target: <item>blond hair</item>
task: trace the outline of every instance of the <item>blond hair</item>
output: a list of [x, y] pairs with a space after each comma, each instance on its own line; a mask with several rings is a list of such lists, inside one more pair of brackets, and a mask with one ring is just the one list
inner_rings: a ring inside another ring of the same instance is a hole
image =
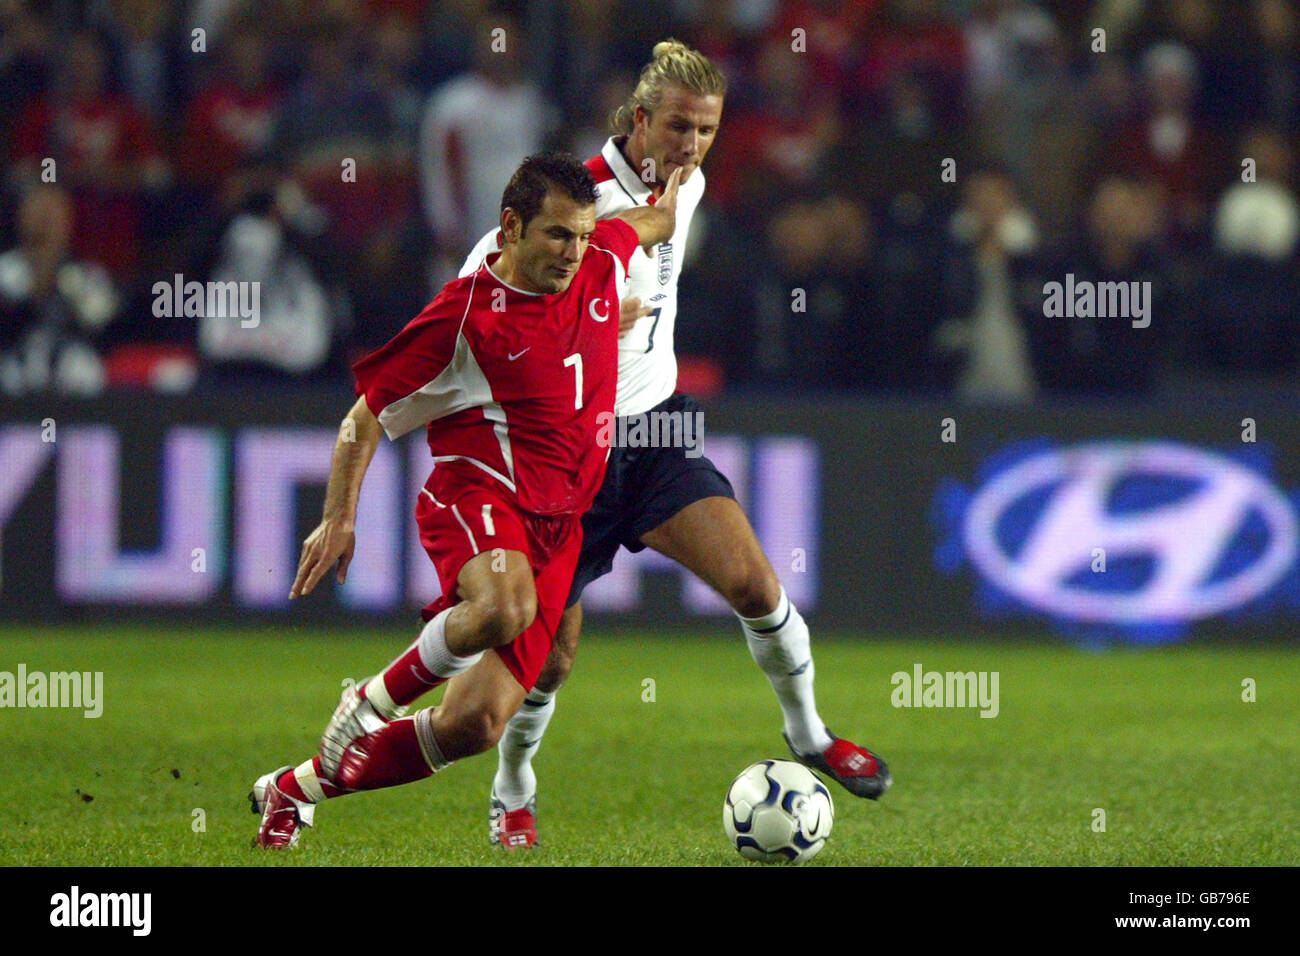
[[610, 126], [616, 134], [627, 134], [633, 131], [635, 111], [639, 107], [652, 114], [662, 101], [666, 85], [674, 84], [701, 95], [725, 96], [727, 85], [726, 77], [706, 56], [675, 39], [670, 38], [655, 44], [652, 53], [652, 59], [641, 71], [635, 90], [625, 103], [616, 109], [610, 116]]

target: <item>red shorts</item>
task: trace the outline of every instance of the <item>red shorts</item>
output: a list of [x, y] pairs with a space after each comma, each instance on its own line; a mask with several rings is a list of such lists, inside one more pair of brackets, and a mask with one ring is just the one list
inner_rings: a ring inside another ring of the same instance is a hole
[[444, 595], [424, 608], [421, 616], [427, 621], [446, 608], [459, 602], [458, 577], [464, 565], [478, 554], [499, 549], [519, 551], [528, 557], [533, 573], [537, 599], [537, 614], [532, 624], [512, 643], [494, 649], [525, 690], [532, 689], [550, 652], [570, 589], [583, 540], [579, 515], [538, 516], [520, 512], [508, 491], [486, 476], [479, 480], [473, 465], [438, 464], [418, 498], [416, 516], [421, 542], [435, 566]]

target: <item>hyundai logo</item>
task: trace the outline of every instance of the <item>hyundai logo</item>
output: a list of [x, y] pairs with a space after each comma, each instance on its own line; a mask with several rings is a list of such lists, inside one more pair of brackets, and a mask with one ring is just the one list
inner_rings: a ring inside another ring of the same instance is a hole
[[1297, 552], [1297, 520], [1290, 502], [1265, 476], [1222, 455], [1167, 441], [1107, 441], [1037, 452], [996, 474], [970, 497], [960, 531], [964, 551], [984, 579], [1025, 605], [1055, 617], [1086, 623], [1132, 625], [1196, 621], [1246, 605], [1274, 588], [1293, 567]]

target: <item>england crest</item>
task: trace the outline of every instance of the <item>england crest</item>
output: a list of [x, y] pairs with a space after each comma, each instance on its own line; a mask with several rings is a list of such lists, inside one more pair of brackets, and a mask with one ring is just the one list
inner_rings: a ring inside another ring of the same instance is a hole
[[673, 268], [673, 253], [671, 241], [664, 241], [658, 245], [658, 280], [660, 285], [667, 285], [671, 279]]

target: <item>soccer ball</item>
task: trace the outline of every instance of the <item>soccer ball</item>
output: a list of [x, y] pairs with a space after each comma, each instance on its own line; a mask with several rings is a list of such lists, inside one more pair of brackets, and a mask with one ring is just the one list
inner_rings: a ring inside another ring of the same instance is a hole
[[751, 765], [736, 778], [728, 791], [723, 811], [723, 822], [727, 837], [744, 857], [755, 861], [801, 863], [811, 859], [819, 853], [831, 831], [834, 809], [830, 792], [812, 771], [794, 761], [769, 759]]

